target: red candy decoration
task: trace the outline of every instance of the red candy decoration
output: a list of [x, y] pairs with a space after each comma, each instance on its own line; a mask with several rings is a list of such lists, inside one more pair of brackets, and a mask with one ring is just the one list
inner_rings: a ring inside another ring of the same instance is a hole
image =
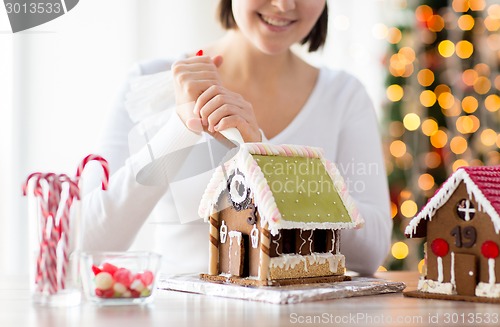
[[448, 253], [449, 249], [449, 245], [445, 240], [441, 238], [436, 238], [438, 239], [433, 240], [431, 244], [431, 249], [434, 254], [439, 257], [443, 257], [444, 256]]
[[130, 285], [132, 281], [132, 274], [128, 269], [124, 268], [119, 268], [113, 275], [115, 281], [122, 284], [128, 288]]
[[483, 243], [481, 247], [481, 252], [486, 258], [491, 259], [498, 257], [499, 253], [499, 248], [497, 244], [495, 242], [488, 240]]
[[95, 289], [96, 296], [103, 298], [112, 298], [114, 295], [114, 290], [112, 288], [107, 290]]
[[196, 54], [196, 56], [202, 56], [203, 54], [203, 50], [199, 50]]
[[109, 263], [104, 263], [102, 267], [102, 271], [107, 272], [113, 276], [114, 274], [118, 269], [116, 266]]
[[145, 271], [141, 274], [140, 279], [145, 286], [148, 286], [152, 284], [154, 279], [154, 276], [152, 272], [150, 271]]
[[103, 271], [98, 267], [94, 265], [93, 264], [91, 268], [95, 276], [96, 275], [98, 274]]

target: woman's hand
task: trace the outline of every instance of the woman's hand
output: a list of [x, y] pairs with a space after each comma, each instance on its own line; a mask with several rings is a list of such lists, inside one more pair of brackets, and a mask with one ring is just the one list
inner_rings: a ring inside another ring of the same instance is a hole
[[198, 97], [211, 86], [221, 84], [220, 78], [217, 69], [222, 63], [222, 56], [217, 56], [212, 59], [208, 56], [197, 56], [178, 61], [172, 65], [172, 71], [174, 82], [176, 103], [177, 107], [177, 113], [186, 126], [190, 129], [196, 132], [201, 132], [203, 129], [199, 116], [193, 113], [193, 106]]
[[243, 98], [240, 94], [233, 92], [218, 84], [213, 84], [197, 98], [194, 108], [194, 115], [201, 118], [201, 123], [204, 129], [215, 136], [221, 131], [233, 127], [237, 128], [241, 134], [245, 142], [258, 142], [262, 141], [261, 135], [253, 109], [252, 105]]

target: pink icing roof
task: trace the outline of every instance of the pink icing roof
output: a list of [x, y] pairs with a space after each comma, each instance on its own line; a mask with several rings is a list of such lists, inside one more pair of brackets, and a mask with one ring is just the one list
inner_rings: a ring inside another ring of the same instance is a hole
[[410, 237], [414, 236], [421, 237], [425, 231], [416, 231], [421, 220], [431, 220], [437, 210], [445, 203], [446, 203], [461, 182], [465, 184], [468, 193], [473, 195], [483, 211], [489, 215], [494, 225], [496, 233], [500, 233], [500, 166], [476, 166], [472, 167], [461, 167], [447, 179], [417, 215], [410, 222], [406, 228], [405, 234]]
[[500, 166], [476, 166], [474, 167], [461, 167], [469, 176], [481, 191], [486, 199], [488, 200], [497, 213], [500, 213]]

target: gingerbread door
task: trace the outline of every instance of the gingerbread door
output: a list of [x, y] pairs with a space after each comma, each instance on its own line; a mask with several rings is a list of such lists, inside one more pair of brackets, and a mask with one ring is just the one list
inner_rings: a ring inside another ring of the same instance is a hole
[[229, 273], [234, 276], [243, 276], [244, 267], [245, 245], [245, 240], [240, 232], [231, 232], [230, 235], [229, 258]]
[[478, 275], [477, 269], [476, 256], [471, 254], [467, 254], [455, 253], [455, 268], [456, 290], [458, 295], [474, 296], [477, 283]]

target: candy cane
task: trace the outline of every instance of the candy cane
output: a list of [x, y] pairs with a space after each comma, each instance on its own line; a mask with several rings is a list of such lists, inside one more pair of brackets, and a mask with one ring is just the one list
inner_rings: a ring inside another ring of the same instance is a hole
[[61, 217], [60, 216], [59, 229], [60, 237], [62, 237], [63, 243], [63, 259], [61, 269], [61, 275], [59, 279], [60, 280], [61, 288], [65, 290], [65, 286], [66, 279], [67, 269], [69, 262], [69, 251], [70, 247], [69, 240], [70, 228], [69, 224], [70, 216], [70, 210], [73, 202], [75, 198], [78, 199], [80, 198], [80, 194], [79, 189], [77, 184], [73, 181], [67, 176], [67, 175], [63, 174], [59, 176], [59, 181], [68, 183], [68, 196], [64, 205]]
[[[102, 182], [102, 189], [107, 190], [109, 179], [109, 170], [107, 161], [103, 158], [99, 156], [91, 154], [84, 158], [78, 168], [75, 179], [73, 180], [64, 174], [57, 175], [53, 173], [44, 173], [37, 172], [29, 175], [22, 187], [23, 194], [27, 195], [31, 180], [36, 180], [33, 186], [33, 195], [38, 198], [41, 215], [39, 223], [41, 231], [40, 240], [40, 248], [37, 262], [35, 282], [39, 292], [47, 291], [51, 294], [56, 293], [60, 288], [65, 289], [66, 276], [69, 260], [70, 240], [69, 242], [70, 226], [70, 210], [75, 198], [80, 200], [80, 191], [78, 183], [85, 167], [88, 162], [95, 160], [100, 162], [104, 172], [104, 176]], [[64, 184], [67, 184], [67, 197], [63, 205], [61, 199]], [[62, 243], [62, 258], [57, 258], [57, 245]], [[59, 275], [58, 266], [60, 264], [61, 269]]]
[[[34, 173], [29, 175], [23, 186], [23, 194], [27, 195], [28, 185], [32, 178], [36, 177], [36, 182], [33, 189], [33, 194], [39, 198], [42, 215], [41, 224], [41, 239], [39, 255], [37, 259], [37, 275], [35, 280], [40, 292], [48, 285], [50, 294], [56, 292], [57, 288], [57, 280], [54, 273], [52, 260], [56, 258], [54, 241], [57, 237], [57, 233], [53, 231], [56, 227], [52, 225], [50, 237], [47, 237], [47, 224], [51, 221], [55, 226], [55, 216], [57, 209], [59, 195], [58, 194], [59, 186], [53, 173], [41, 174], [43, 173]], [[42, 181], [46, 181], [48, 188], [47, 192], [43, 191]]]
[[109, 178], [109, 170], [108, 163], [103, 157], [96, 155], [90, 154], [83, 159], [79, 166], [77, 170], [76, 177], [76, 182], [78, 183], [82, 173], [86, 165], [91, 161], [98, 161], [101, 165], [103, 169], [104, 175], [103, 179], [102, 180], [102, 189], [105, 190], [108, 188]]

